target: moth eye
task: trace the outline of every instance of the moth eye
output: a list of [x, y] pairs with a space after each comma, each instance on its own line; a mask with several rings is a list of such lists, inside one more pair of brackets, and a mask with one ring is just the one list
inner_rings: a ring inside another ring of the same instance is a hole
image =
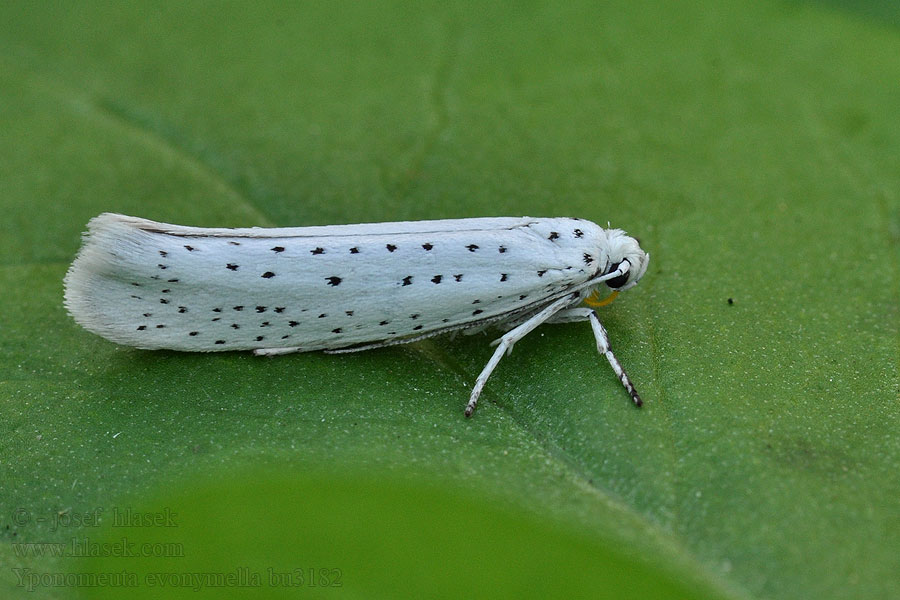
[[[611, 279], [605, 281], [606, 285], [612, 289], [616, 289], [622, 287], [627, 283], [629, 274], [627, 271], [626, 273]], [[609, 272], [613, 272], [617, 270], [622, 263], [621, 262], [615, 264], [610, 267]]]

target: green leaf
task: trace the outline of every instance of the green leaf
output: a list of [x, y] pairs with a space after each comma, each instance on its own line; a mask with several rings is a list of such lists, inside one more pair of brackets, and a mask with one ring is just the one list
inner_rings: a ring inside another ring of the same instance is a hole
[[[359, 597], [560, 596], [710, 598], [892, 598], [900, 596], [900, 157], [900, 34], [878, 22], [808, 3], [683, 2], [349, 3], [116, 5], [4, 3], [0, 16], [0, 299], [0, 596], [13, 595], [32, 582], [35, 599], [119, 593], [120, 587], [89, 587], [75, 575], [122, 570], [173, 573], [341, 569], [344, 587], [301, 590]], [[495, 372], [472, 419], [461, 416], [471, 385], [491, 352], [489, 335], [458, 336], [352, 355], [304, 354], [268, 359], [233, 353], [209, 355], [140, 351], [116, 346], [78, 328], [62, 308], [62, 279], [89, 218], [105, 210], [201, 226], [298, 225], [491, 215], [571, 215], [626, 228], [653, 256], [646, 277], [601, 314], [618, 356], [646, 400], [634, 410], [582, 324], [539, 327]], [[181, 543], [183, 558], [71, 557], [83, 541], [112, 541]], [[129, 508], [149, 515], [179, 512], [179, 527], [116, 527], [113, 513]], [[265, 587], [207, 590], [270, 597], [285, 589]], [[128, 595], [155, 593], [145, 580]]]
[[253, 591], [267, 597], [295, 597], [297, 593], [345, 593], [357, 597], [547, 597], [553, 595], [618, 599], [624, 593], [636, 598], [674, 598], [695, 595], [698, 588], [595, 535], [573, 529], [525, 510], [486, 503], [479, 496], [449, 493], [444, 484], [408, 483], [383, 473], [377, 479], [363, 473], [260, 472], [259, 468], [228, 476], [223, 481], [192, 483], [182, 492], [148, 504], [142, 512], [125, 505], [104, 516], [110, 521], [105, 537], [82, 543], [83, 554], [110, 554], [85, 560], [83, 573], [116, 573], [121, 587], [105, 586], [101, 591], [116, 598], [126, 586], [131, 594], [152, 596], [165, 587], [168, 597], [196, 597], [200, 591], [212, 597], [242, 597]]

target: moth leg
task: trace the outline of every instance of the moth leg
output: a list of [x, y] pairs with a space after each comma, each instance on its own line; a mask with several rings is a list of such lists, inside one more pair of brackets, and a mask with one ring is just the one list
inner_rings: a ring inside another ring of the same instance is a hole
[[498, 346], [478, 377], [473, 388], [470, 398], [465, 409], [465, 416], [470, 417], [475, 409], [478, 399], [485, 384], [503, 356], [511, 349], [514, 344], [566, 306], [573, 302], [573, 298], [566, 296], [555, 301], [537, 313], [521, 324], [506, 333], [496, 342]]
[[299, 347], [287, 347], [285, 348], [262, 348], [253, 350], [253, 354], [257, 356], [274, 356], [298, 352], [302, 349]]
[[598, 351], [606, 357], [616, 375], [627, 391], [636, 406], [642, 406], [642, 401], [625, 371], [611, 350], [607, 332], [600, 322], [595, 310], [583, 307], [562, 310], [547, 321], [553, 323], [563, 323], [589, 320], [597, 343]]

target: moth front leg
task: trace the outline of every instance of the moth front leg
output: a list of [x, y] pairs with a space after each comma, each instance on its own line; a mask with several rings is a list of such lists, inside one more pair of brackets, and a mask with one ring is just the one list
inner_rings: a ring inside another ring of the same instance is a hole
[[642, 401], [626, 372], [613, 353], [610, 347], [608, 335], [605, 329], [600, 322], [595, 310], [584, 307], [579, 307], [559, 311], [546, 322], [551, 323], [565, 323], [581, 321], [590, 321], [597, 345], [598, 351], [606, 357], [616, 375], [627, 391], [636, 406], [642, 406]]

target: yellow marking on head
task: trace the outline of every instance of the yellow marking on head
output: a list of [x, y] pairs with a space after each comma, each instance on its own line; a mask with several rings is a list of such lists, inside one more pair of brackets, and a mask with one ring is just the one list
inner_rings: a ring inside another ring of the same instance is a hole
[[614, 290], [609, 296], [602, 300], [599, 300], [599, 292], [596, 288], [589, 296], [584, 299], [584, 303], [593, 308], [602, 307], [608, 305], [618, 296], [619, 292], [618, 290]]

